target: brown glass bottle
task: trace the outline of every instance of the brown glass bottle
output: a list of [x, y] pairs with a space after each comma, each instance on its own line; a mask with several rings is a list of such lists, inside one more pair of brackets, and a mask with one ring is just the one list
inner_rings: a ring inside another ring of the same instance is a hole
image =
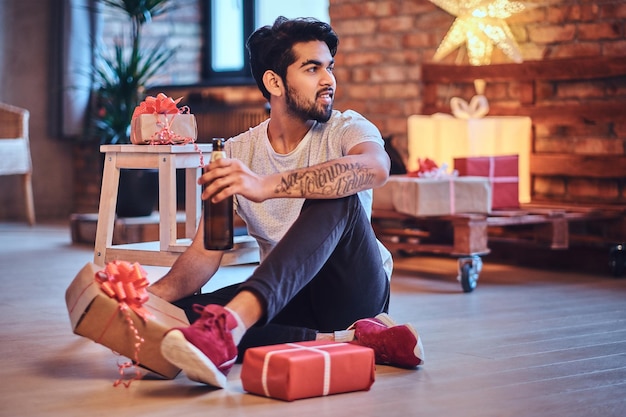
[[[208, 199], [203, 201], [204, 231], [204, 245], [207, 250], [225, 250], [233, 248], [233, 197], [231, 196], [217, 203], [213, 203]], [[211, 155], [211, 162], [226, 156], [224, 149], [224, 138], [214, 138], [212, 142], [213, 148]]]

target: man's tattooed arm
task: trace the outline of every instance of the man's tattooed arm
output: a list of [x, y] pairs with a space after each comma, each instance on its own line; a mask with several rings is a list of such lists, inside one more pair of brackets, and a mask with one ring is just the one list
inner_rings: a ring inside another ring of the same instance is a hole
[[360, 163], [349, 163], [335, 162], [337, 163], [327, 164], [321, 167], [312, 167], [303, 169], [283, 175], [275, 189], [276, 194], [287, 195], [311, 198], [337, 198], [353, 194], [366, 189], [372, 188], [375, 183], [376, 178], [373, 170]]

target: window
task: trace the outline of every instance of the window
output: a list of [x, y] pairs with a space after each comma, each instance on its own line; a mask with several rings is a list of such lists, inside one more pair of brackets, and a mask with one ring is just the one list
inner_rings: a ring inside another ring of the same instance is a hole
[[245, 44], [247, 39], [256, 28], [273, 23], [276, 18], [281, 15], [289, 18], [302, 17], [313, 17], [329, 23], [328, 6], [328, 0], [291, 0], [287, 3], [283, 0], [205, 0], [205, 17], [204, 21], [208, 23], [205, 29], [205, 41], [203, 65], [203, 78], [210, 83], [216, 82], [223, 83], [251, 83], [251, 77]]

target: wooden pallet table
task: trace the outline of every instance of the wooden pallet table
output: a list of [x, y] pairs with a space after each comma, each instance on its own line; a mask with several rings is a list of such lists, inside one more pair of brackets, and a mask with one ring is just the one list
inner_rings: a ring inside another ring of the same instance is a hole
[[[404, 255], [423, 253], [450, 255], [458, 258], [459, 264], [457, 279], [461, 282], [464, 292], [471, 292], [476, 287], [482, 265], [481, 256], [490, 253], [488, 241], [505, 240], [531, 243], [552, 250], [561, 250], [569, 248], [571, 244], [598, 244], [609, 241], [615, 242], [616, 248], [623, 248], [626, 240], [626, 208], [612, 207], [586, 207], [527, 204], [516, 210], [494, 211], [488, 215], [476, 214], [458, 214], [447, 216], [414, 217], [391, 210], [374, 210], [372, 216], [372, 225], [377, 236], [388, 249]], [[624, 271], [623, 259], [625, 254], [622, 250], [615, 250], [614, 272]]]

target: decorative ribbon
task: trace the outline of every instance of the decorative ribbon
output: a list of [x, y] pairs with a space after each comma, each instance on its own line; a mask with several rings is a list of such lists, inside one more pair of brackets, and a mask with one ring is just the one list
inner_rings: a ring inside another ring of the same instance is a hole
[[268, 397], [270, 397], [269, 385], [268, 384], [269, 364], [271, 357], [277, 354], [304, 350], [319, 353], [323, 356], [324, 362], [324, 368], [322, 388], [322, 395], [325, 396], [329, 394], [330, 390], [331, 361], [329, 352], [322, 349], [347, 345], [344, 343], [332, 343], [327, 345], [311, 346], [304, 346], [294, 343], [287, 343], [284, 345], [292, 347], [291, 348], [272, 351], [267, 353], [264, 359], [262, 374], [262, 383], [264, 394]]
[[466, 119], [481, 118], [487, 115], [489, 111], [489, 106], [487, 98], [483, 95], [478, 94], [472, 97], [469, 103], [461, 98], [457, 97], [452, 97], [450, 100], [450, 105], [452, 113], [454, 116], [460, 119]]
[[415, 177], [434, 179], [446, 179], [456, 177], [458, 176], [458, 170], [453, 170], [452, 172], [448, 172], [448, 163], [443, 163], [441, 167], [438, 166], [436, 162], [435, 162], [429, 158], [421, 159], [423, 158], [418, 158], [418, 170], [414, 172], [409, 173], [408, 176]]
[[450, 214], [455, 214], [455, 203], [456, 205], [455, 198], [455, 187], [454, 178], [450, 176], [449, 181], [449, 192]]
[[[104, 270], [96, 272], [95, 279], [104, 293], [118, 301], [119, 305], [119, 311], [122, 313], [135, 342], [134, 347], [133, 361], [118, 364], [120, 378], [114, 382], [113, 386], [123, 385], [128, 388], [133, 381], [141, 378], [141, 374], [137, 366], [139, 362], [139, 354], [141, 346], [144, 341], [134, 323], [131, 315], [131, 311], [135, 312], [142, 320], [146, 321], [153, 316], [142, 306], [149, 298], [146, 288], [149, 284], [146, 271], [137, 263], [130, 264], [124, 261], [115, 261], [107, 263]], [[125, 381], [125, 369], [133, 367], [136, 373], [130, 380]], [[105, 327], [104, 333], [116, 315], [114, 314]]]
[[490, 183], [504, 183], [519, 182], [519, 177], [515, 176], [507, 176], [495, 177], [495, 157], [491, 156], [489, 159], [489, 179]]

